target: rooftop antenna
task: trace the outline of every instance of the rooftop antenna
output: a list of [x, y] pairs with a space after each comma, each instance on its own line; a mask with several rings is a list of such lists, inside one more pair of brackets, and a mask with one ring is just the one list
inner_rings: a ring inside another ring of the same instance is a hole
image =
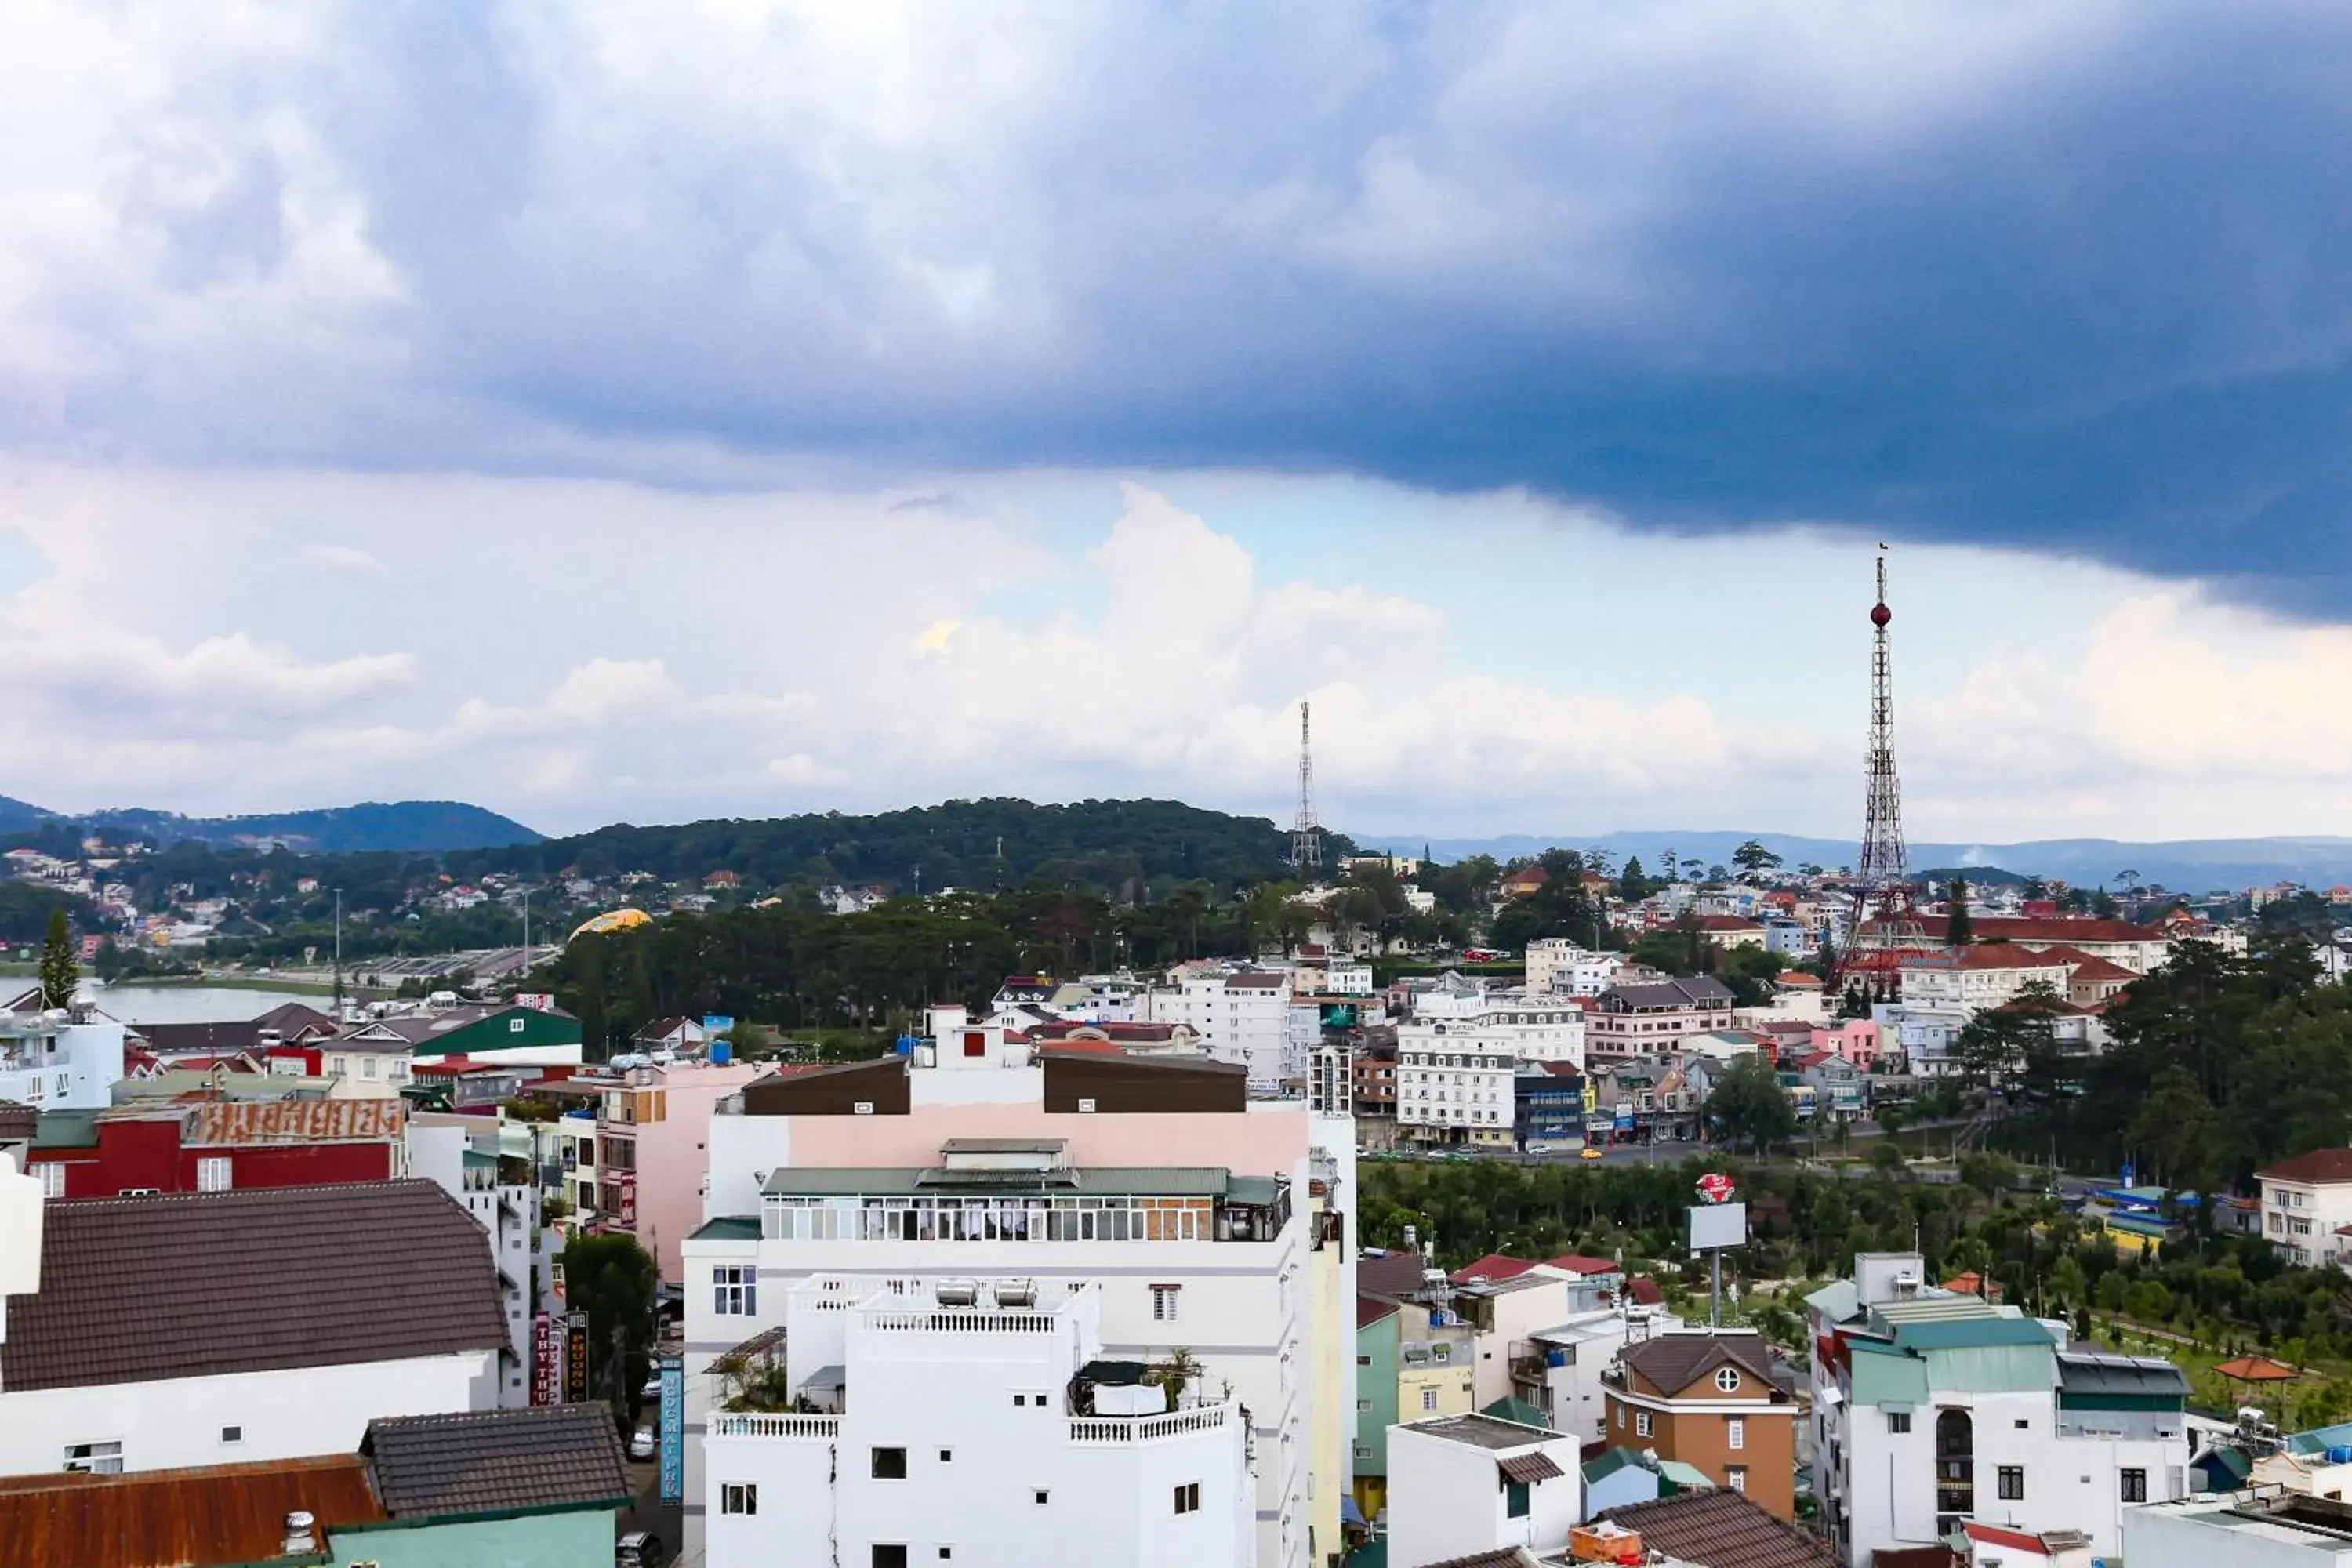
[[1893, 747], [1893, 698], [1886, 544], [1881, 543], [1874, 562], [1876, 595], [1870, 615], [1873, 633], [1871, 720], [1865, 767], [1866, 787], [1864, 823], [1854, 875], [1854, 922], [1840, 968], [1864, 967], [1881, 973], [1882, 989], [1896, 972], [1896, 952], [1925, 946], [1908, 873], [1907, 854], [1901, 817], [1901, 786]]
[[1298, 770], [1298, 801], [1289, 858], [1293, 868], [1309, 874], [1319, 873], [1322, 863], [1320, 836], [1313, 802], [1309, 703], [1303, 700], [1300, 704], [1300, 742]]

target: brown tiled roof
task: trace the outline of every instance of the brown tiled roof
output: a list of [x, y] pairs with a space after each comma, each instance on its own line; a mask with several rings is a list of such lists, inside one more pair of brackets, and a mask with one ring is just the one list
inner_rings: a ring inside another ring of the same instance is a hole
[[2315, 1150], [2259, 1170], [2256, 1178], [2305, 1184], [2324, 1184], [2352, 1182], [2352, 1146]]
[[433, 1183], [422, 1180], [61, 1202], [46, 1209], [41, 1290], [5, 1300], [6, 1339], [0, 1342], [0, 1387], [20, 1392], [378, 1361], [503, 1347], [508, 1336], [486, 1233], [476, 1220]]
[[1539, 1451], [1532, 1454], [1507, 1457], [1498, 1461], [1499, 1470], [1507, 1480], [1526, 1485], [1562, 1477], [1564, 1473], [1548, 1455]]
[[605, 1405], [591, 1404], [502, 1409], [372, 1421], [361, 1449], [373, 1459], [377, 1493], [393, 1518], [401, 1519], [577, 1505], [625, 1505], [633, 1493], [612, 1413]]
[[282, 1554], [289, 1512], [309, 1511], [320, 1545], [328, 1530], [385, 1518], [359, 1456], [348, 1454], [249, 1464], [105, 1475], [51, 1474], [0, 1479], [0, 1560], [12, 1564], [72, 1564], [76, 1568], [197, 1568], [271, 1561]]
[[1517, 1548], [1506, 1548], [1429, 1564], [1429, 1568], [1525, 1568], [1536, 1560]]
[[37, 1109], [16, 1101], [0, 1100], [0, 1142], [29, 1142], [37, 1132], [41, 1112]]
[[1705, 1568], [1835, 1568], [1837, 1557], [1826, 1541], [1769, 1513], [1738, 1491], [1721, 1489], [1681, 1493], [1671, 1497], [1604, 1510], [1600, 1517], [1640, 1533], [1644, 1546]]
[[1653, 1385], [1671, 1394], [1680, 1393], [1706, 1373], [1726, 1363], [1736, 1365], [1769, 1384], [1778, 1384], [1782, 1376], [1761, 1337], [1751, 1331], [1716, 1333], [1669, 1333], [1623, 1347], [1620, 1357], [1627, 1368]]
[[1395, 1315], [1400, 1310], [1396, 1302], [1380, 1298], [1359, 1295], [1357, 1302], [1357, 1327], [1359, 1331]]
[[1422, 1253], [1405, 1249], [1391, 1249], [1382, 1257], [1360, 1256], [1357, 1267], [1357, 1286], [1360, 1295], [1394, 1300], [1408, 1296], [1423, 1287], [1424, 1270], [1428, 1266]]

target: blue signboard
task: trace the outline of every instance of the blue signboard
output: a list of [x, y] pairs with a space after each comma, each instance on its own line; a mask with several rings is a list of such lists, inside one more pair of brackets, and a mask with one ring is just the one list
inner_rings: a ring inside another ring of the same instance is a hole
[[702, 1017], [701, 1026], [707, 1037], [715, 1038], [731, 1030], [735, 1026], [736, 1019], [730, 1016], [709, 1015]]
[[659, 1499], [666, 1503], [682, 1503], [684, 1488], [683, 1461], [685, 1415], [683, 1358], [677, 1355], [667, 1355], [659, 1358], [660, 1426], [658, 1436], [659, 1468]]
[[1617, 1131], [1631, 1131], [1634, 1126], [1635, 1109], [1629, 1103], [1621, 1103], [1615, 1108], [1613, 1126]]

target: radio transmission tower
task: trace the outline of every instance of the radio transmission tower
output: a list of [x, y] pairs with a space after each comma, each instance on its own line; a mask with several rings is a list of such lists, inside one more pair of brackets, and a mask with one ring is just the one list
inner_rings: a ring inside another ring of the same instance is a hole
[[1876, 598], [1869, 616], [1873, 626], [1872, 705], [1866, 773], [1865, 818], [1854, 879], [1854, 922], [1844, 968], [1876, 972], [1885, 990], [1898, 973], [1897, 955], [1902, 950], [1926, 947], [1916, 912], [1901, 818], [1901, 787], [1893, 748], [1893, 693], [1885, 547], [1882, 544], [1875, 562]]
[[1300, 702], [1300, 742], [1298, 770], [1298, 801], [1289, 858], [1293, 868], [1306, 873], [1318, 873], [1322, 862], [1319, 828], [1313, 805], [1309, 703]]

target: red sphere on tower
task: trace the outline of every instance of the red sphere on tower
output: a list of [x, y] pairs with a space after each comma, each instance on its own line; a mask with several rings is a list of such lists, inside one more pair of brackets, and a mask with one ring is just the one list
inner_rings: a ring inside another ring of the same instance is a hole
[[1891, 622], [1891, 611], [1885, 604], [1882, 602], [1875, 605], [1871, 612], [1870, 618], [1874, 626], [1883, 628]]

